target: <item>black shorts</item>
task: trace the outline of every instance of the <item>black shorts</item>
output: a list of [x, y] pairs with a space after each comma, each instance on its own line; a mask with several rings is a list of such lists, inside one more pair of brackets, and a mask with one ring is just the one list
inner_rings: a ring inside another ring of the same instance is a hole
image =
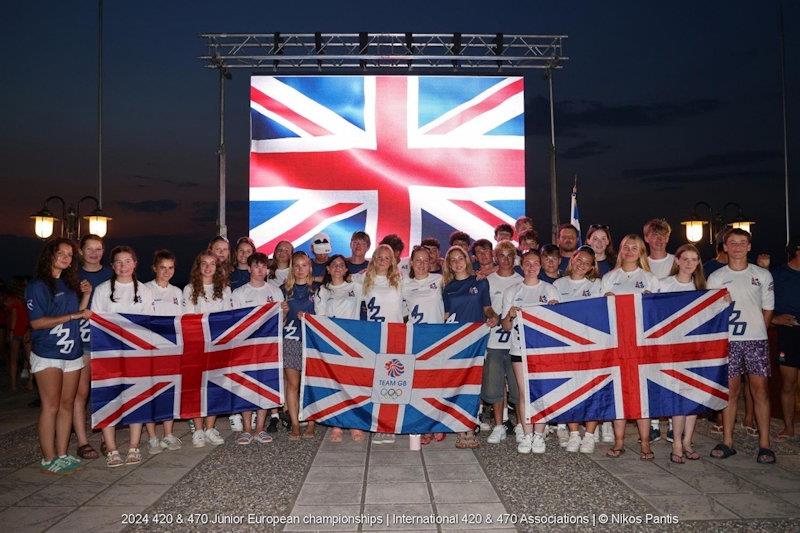
[[510, 355], [511, 362], [514, 363], [522, 363], [522, 356], [518, 355]]
[[796, 327], [778, 326], [778, 364], [784, 366], [796, 368], [800, 368], [800, 327]]

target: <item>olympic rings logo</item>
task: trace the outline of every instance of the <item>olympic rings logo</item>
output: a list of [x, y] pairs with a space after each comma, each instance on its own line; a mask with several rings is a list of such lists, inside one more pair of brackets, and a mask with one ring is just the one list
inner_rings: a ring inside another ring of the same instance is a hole
[[398, 388], [397, 389], [391, 388], [383, 388], [380, 392], [381, 396], [390, 398], [395, 399], [400, 398], [403, 394], [403, 390]]

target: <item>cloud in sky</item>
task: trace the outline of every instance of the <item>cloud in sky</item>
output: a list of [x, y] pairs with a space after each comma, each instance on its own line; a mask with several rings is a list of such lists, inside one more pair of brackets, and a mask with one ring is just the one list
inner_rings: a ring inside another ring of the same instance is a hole
[[174, 200], [166, 198], [162, 199], [138, 201], [139, 202], [119, 201], [117, 203], [122, 209], [138, 213], [159, 213], [173, 211], [179, 206]]

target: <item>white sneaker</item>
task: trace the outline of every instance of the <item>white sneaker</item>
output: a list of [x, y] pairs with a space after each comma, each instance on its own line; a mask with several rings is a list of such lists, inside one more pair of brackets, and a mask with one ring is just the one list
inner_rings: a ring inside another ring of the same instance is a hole
[[148, 453], [151, 455], [155, 455], [160, 453], [163, 451], [160, 445], [159, 439], [157, 437], [153, 437], [148, 440]]
[[593, 434], [586, 433], [580, 443], [579, 451], [582, 453], [589, 454], [593, 453], [596, 445], [596, 440]]
[[514, 428], [515, 438], [517, 444], [519, 444], [522, 440], [524, 436], [525, 435], [524, 430], [521, 424], [517, 424]]
[[384, 434], [383, 443], [386, 444], [390, 444], [395, 443], [396, 439], [396, 435], [394, 434]]
[[594, 439], [595, 443], [599, 443], [601, 441], [600, 430], [600, 425], [598, 425], [592, 434]]
[[205, 447], [206, 442], [205, 431], [199, 429], [193, 432], [192, 439], [192, 443], [195, 448]]
[[518, 453], [527, 454], [531, 453], [532, 449], [532, 444], [533, 434], [524, 434], [522, 438], [518, 444], [517, 449]]
[[386, 438], [386, 434], [382, 433], [374, 433], [372, 439], [372, 443], [377, 445], [382, 444], [385, 442], [389, 442], [384, 440]]
[[614, 434], [612, 422], [608, 421], [609, 422], [603, 422], [601, 428], [601, 432], [602, 442], [607, 443], [614, 443]]
[[556, 431], [557, 436], [559, 443], [560, 447], [566, 447], [568, 441], [570, 437], [570, 433], [567, 428], [566, 424], [558, 424]]
[[204, 431], [206, 441], [215, 446], [220, 445], [224, 443], [224, 439], [220, 435], [219, 431], [215, 428], [211, 428]]
[[534, 433], [532, 438], [531, 447], [532, 452], [537, 454], [541, 454], [545, 453], [546, 449], [546, 445], [543, 434]]
[[579, 449], [582, 442], [579, 432], [572, 432], [569, 436], [568, 440], [565, 447], [566, 451], [572, 453], [578, 452]]
[[491, 433], [487, 439], [488, 444], [498, 444], [506, 439], [506, 430], [505, 426], [501, 424], [493, 427]]
[[232, 432], [243, 432], [243, 420], [241, 414], [235, 414], [229, 416], [230, 427]]
[[179, 450], [182, 446], [181, 440], [172, 434], [168, 434], [161, 440], [160, 445], [163, 448], [172, 451]]

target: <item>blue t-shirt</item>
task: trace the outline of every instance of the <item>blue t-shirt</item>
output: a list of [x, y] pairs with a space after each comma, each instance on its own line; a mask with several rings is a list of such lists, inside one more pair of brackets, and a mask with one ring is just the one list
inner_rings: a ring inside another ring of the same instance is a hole
[[250, 274], [249, 270], [243, 269], [235, 268], [233, 272], [231, 273], [229, 281], [230, 285], [232, 291], [246, 284], [250, 281]]
[[781, 265], [772, 272], [774, 284], [775, 302], [775, 314], [790, 314], [800, 319], [800, 271], [795, 270], [787, 265]]
[[[55, 279], [55, 293], [53, 294], [45, 282], [40, 279], [36, 279], [27, 285], [25, 295], [30, 321], [45, 317], [55, 317], [79, 312], [79, 296], [60, 279]], [[32, 352], [38, 356], [51, 359], [72, 360], [80, 358], [83, 354], [83, 345], [80, 339], [79, 320], [72, 320], [49, 329], [33, 329], [31, 334]]]
[[613, 266], [609, 263], [607, 259], [603, 259], [602, 261], [598, 261], [598, 266], [600, 277], [604, 276], [604, 275], [612, 270], [613, 270], [614, 266]]
[[285, 285], [281, 285], [281, 290], [289, 307], [289, 311], [284, 319], [283, 333], [286, 340], [297, 340], [302, 341], [302, 330], [300, 320], [297, 315], [299, 311], [314, 314], [315, 307], [314, 303], [314, 299], [319, 287], [319, 283], [313, 283], [310, 290], [308, 284], [302, 285], [294, 285], [292, 289], [292, 294], [288, 296]]
[[[553, 284], [556, 279], [558, 279], [558, 277], [551, 277], [545, 273], [545, 272], [542, 268], [537, 278], [548, 283]], [[560, 269], [559, 274], [560, 276], [561, 271]]]
[[560, 259], [559, 270], [561, 272], [565, 272], [568, 266], [571, 259], [571, 257], [562, 256]]
[[[110, 280], [113, 272], [110, 267], [103, 265], [100, 270], [93, 272], [86, 271], [82, 266], [78, 274], [80, 281], [85, 280], [89, 282], [93, 289], [106, 281]], [[80, 320], [80, 334], [84, 347], [84, 352], [89, 353], [90, 335], [90, 328], [89, 321], [85, 320]], [[94, 293], [92, 292], [89, 302], [90, 309]]]
[[311, 263], [312, 267], [312, 277], [323, 277], [326, 272], [326, 263], [321, 264], [317, 263], [312, 257]]
[[727, 265], [727, 263], [723, 263], [719, 261], [714, 257], [703, 264], [703, 268], [704, 274], [707, 279], [713, 272]]
[[346, 265], [348, 270], [351, 275], [358, 273], [364, 270], [368, 267], [369, 263], [366, 259], [362, 264], [354, 264], [347, 260], [346, 261]]
[[448, 322], [484, 322], [486, 318], [484, 312], [484, 307], [491, 307], [491, 301], [488, 281], [484, 279], [478, 280], [474, 275], [462, 280], [453, 280], [443, 288], [443, 297], [445, 312], [449, 313]]

